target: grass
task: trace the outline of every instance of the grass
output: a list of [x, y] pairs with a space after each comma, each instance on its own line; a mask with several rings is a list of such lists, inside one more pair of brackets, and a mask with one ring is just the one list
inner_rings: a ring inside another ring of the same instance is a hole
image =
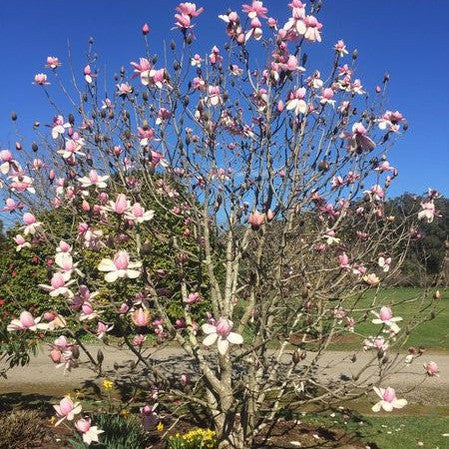
[[[411, 449], [419, 447], [430, 449], [438, 449], [449, 448], [449, 418], [430, 414], [423, 416], [394, 415], [385, 413], [377, 415], [362, 415], [351, 412], [346, 409], [317, 415], [305, 415], [300, 419], [303, 423], [323, 427], [330, 430], [337, 430], [354, 436], [357, 440], [362, 442], [372, 449]], [[423, 446], [418, 445], [421, 441]]]
[[426, 416], [428, 417], [407, 417], [401, 416], [384, 418], [386, 417], [368, 417], [363, 425], [359, 429], [359, 434], [362, 439], [368, 443], [375, 443], [380, 449], [409, 449], [417, 447], [419, 442], [422, 442], [424, 448], [449, 448], [449, 418]]
[[[395, 316], [401, 316], [404, 320], [398, 324], [403, 330], [416, 319], [417, 315], [428, 320], [412, 331], [404, 346], [404, 350], [411, 346], [417, 347], [421, 346], [433, 352], [449, 352], [449, 290], [441, 291], [442, 296], [436, 305], [431, 298], [432, 292], [427, 294], [427, 297], [421, 300], [422, 290], [415, 288], [391, 288], [379, 291], [370, 290], [356, 304], [353, 312], [349, 312], [350, 308], [347, 304], [348, 314], [356, 319], [356, 333], [344, 332], [343, 336], [330, 345], [330, 349], [348, 351], [356, 350], [361, 348], [364, 336], [376, 336], [380, 329], [379, 325], [372, 324], [371, 320], [375, 317], [370, 313], [366, 316], [361, 310], [370, 308], [374, 302], [374, 309], [379, 310], [382, 305], [387, 305], [391, 307]], [[95, 335], [85, 334], [80, 338], [84, 343], [95, 344], [100, 342]], [[144, 346], [155, 346], [156, 338], [151, 332], [148, 336]], [[250, 341], [252, 337], [251, 330], [244, 334], [245, 341]], [[46, 337], [44, 341], [51, 343], [55, 338]], [[435, 317], [430, 320], [430, 313], [435, 310]], [[112, 343], [117, 339], [113, 336], [108, 336]]]
[[[374, 300], [378, 310], [383, 305], [388, 305], [392, 307], [395, 316], [401, 316], [404, 320], [399, 324], [402, 329], [413, 323], [418, 312], [421, 318], [429, 318], [432, 310], [436, 311], [435, 317], [421, 324], [417, 329], [413, 330], [404, 347], [415, 346], [421, 346], [434, 351], [449, 351], [449, 290], [442, 292], [442, 297], [434, 309], [432, 305], [432, 300], [428, 297], [423, 300], [415, 300], [423, 292], [418, 289], [408, 288], [394, 288], [378, 292], [370, 291], [357, 303], [356, 309], [369, 308]], [[357, 322], [356, 332], [366, 336], [370, 335], [375, 336], [380, 327], [371, 323], [372, 316], [371, 314], [362, 322], [363, 313], [354, 309], [353, 315]], [[360, 348], [361, 336], [353, 334], [333, 344], [331, 349], [342, 350], [351, 350]]]

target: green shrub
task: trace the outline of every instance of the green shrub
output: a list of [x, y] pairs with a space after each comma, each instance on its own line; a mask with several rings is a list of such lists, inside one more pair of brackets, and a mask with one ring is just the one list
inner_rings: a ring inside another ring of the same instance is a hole
[[39, 341], [34, 335], [27, 334], [26, 332], [21, 332], [11, 333], [7, 331], [7, 325], [10, 320], [0, 319], [0, 359], [1, 363], [0, 372], [0, 377], [6, 377], [8, 370], [16, 366], [23, 366], [29, 363], [30, 354], [36, 355]]
[[[93, 424], [105, 432], [99, 436], [99, 443], [93, 443], [90, 447], [97, 449], [143, 449], [147, 447], [148, 443], [148, 437], [141, 424], [137, 418], [133, 417], [124, 418], [119, 415], [107, 414], [99, 414], [94, 417]], [[81, 449], [90, 448], [84, 443], [80, 434], [75, 432], [73, 437], [68, 441], [73, 449]]]

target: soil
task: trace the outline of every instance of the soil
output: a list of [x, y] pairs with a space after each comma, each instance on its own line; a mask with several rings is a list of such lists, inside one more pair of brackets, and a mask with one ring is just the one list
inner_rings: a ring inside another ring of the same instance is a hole
[[[280, 421], [274, 427], [270, 428], [271, 435], [268, 441], [263, 434], [257, 440], [254, 449], [291, 449], [298, 448], [318, 449], [322, 448], [337, 449], [364, 449], [366, 445], [358, 441], [352, 436], [336, 430], [330, 430], [320, 426], [315, 426], [299, 424], [295, 421]], [[42, 425], [47, 429], [47, 434], [41, 444], [42, 445], [25, 447], [20, 449], [70, 449], [71, 446], [66, 442], [70, 436], [69, 431], [63, 427], [55, 427], [43, 420]], [[166, 449], [166, 445], [156, 433], [151, 433], [148, 448], [155, 449]], [[186, 423], [178, 423], [175, 430], [171, 433], [185, 433], [193, 428]], [[372, 449], [376, 449], [372, 445]]]

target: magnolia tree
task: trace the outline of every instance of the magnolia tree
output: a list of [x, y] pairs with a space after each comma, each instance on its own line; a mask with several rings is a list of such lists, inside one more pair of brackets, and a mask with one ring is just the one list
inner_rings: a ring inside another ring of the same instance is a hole
[[[173, 413], [172, 423], [181, 417], [180, 404], [196, 410], [216, 431], [221, 447], [250, 448], [259, 434], [266, 434], [286, 409], [295, 410], [312, 403], [327, 405], [375, 391], [381, 397], [372, 410], [400, 408], [407, 404], [387, 385], [388, 376], [405, 364], [400, 352], [412, 329], [428, 318], [437, 295], [427, 291], [415, 298], [417, 315], [409, 321], [394, 314], [395, 301], [380, 305], [377, 294], [370, 295], [370, 303], [361, 300], [369, 288], [376, 292], [397, 276], [407, 249], [421, 237], [418, 222], [434, 220], [436, 191], [431, 190], [419, 201], [421, 210], [393, 217], [384, 209], [387, 193], [399, 172], [389, 162], [385, 153], [408, 126], [401, 112], [384, 109], [384, 98], [389, 76], [373, 89], [366, 89], [353, 71], [358, 52], [349, 53], [343, 40], [327, 46], [331, 63], [326, 67], [311, 67], [305, 51], [321, 43], [323, 26], [317, 17], [320, 5], [291, 0], [289, 17], [275, 20], [260, 0], [242, 6], [241, 11], [226, 11], [216, 19], [228, 41], [224, 46], [210, 45], [210, 54], [198, 55], [195, 22], [201, 20], [204, 10], [191, 3], [181, 3], [176, 9], [173, 40], [165, 49], [162, 59], [152, 54], [149, 25], [142, 27], [147, 52], [127, 70], [121, 69], [110, 92], [100, 74], [91, 41], [87, 65], [81, 70], [71, 67], [73, 77], [65, 84], [60, 77], [61, 63], [57, 57], [47, 57], [47, 74], [37, 74], [34, 79], [57, 111], [48, 132], [34, 125], [39, 137], [31, 145], [19, 140], [15, 149], [0, 152], [5, 211], [22, 222], [13, 237], [19, 251], [45, 245], [51, 249], [45, 260], [49, 271], [49, 283], [34, 286], [61, 300], [66, 312], [35, 316], [25, 310], [7, 326], [10, 332], [55, 334], [49, 361], [68, 370], [87, 362], [101, 376], [103, 355], [92, 353], [80, 337], [91, 332], [106, 344], [126, 350], [147, 372], [148, 403], [141, 408], [145, 424], [157, 418], [158, 409]], [[348, 379], [322, 375], [322, 361], [331, 342], [351, 332], [363, 350], [373, 353]], [[59, 421], [73, 421], [87, 443], [101, 439], [101, 431], [83, 414], [82, 405], [66, 397], [55, 408]], [[155, 357], [168, 343], [177, 345], [186, 357], [174, 367]], [[58, 208], [69, 214], [69, 223], [62, 231], [43, 218], [49, 210]], [[54, 91], [60, 88], [66, 97], [67, 110], [64, 115], [56, 104]], [[376, 330], [369, 336], [358, 331], [359, 322], [372, 322]], [[436, 375], [439, 367], [429, 361], [422, 375]], [[166, 243], [162, 261], [153, 256], [161, 241]], [[405, 361], [409, 363], [421, 352], [411, 350]], [[155, 334], [157, 346], [144, 341]]]

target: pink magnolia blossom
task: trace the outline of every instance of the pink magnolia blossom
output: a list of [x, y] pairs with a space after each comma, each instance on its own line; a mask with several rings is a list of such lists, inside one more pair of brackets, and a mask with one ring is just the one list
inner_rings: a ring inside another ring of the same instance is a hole
[[350, 268], [350, 265], [349, 258], [346, 253], [341, 253], [343, 254], [339, 255], [339, 264], [341, 268]]
[[73, 263], [73, 259], [71, 254], [67, 252], [58, 252], [56, 255], [54, 260], [57, 266], [58, 272], [60, 272], [63, 276], [66, 281], [70, 279], [73, 273], [75, 273], [80, 276], [82, 276], [82, 274], [77, 268], [78, 263]]
[[155, 122], [156, 125], [160, 125], [161, 124], [165, 121], [170, 119], [172, 115], [170, 111], [168, 109], [164, 108], [160, 108], [158, 112], [158, 116]]
[[231, 331], [233, 326], [233, 322], [226, 318], [222, 317], [214, 324], [206, 323], [202, 325], [202, 331], [207, 335], [203, 342], [204, 346], [211, 346], [217, 342], [218, 350], [221, 355], [225, 355], [227, 353], [230, 343], [235, 344], [243, 344], [243, 337], [239, 334]]
[[380, 185], [376, 184], [375, 184], [368, 190], [363, 193], [367, 194], [372, 200], [378, 201], [382, 200], [385, 196], [385, 193], [383, 189]]
[[48, 56], [46, 59], [46, 67], [48, 68], [55, 69], [60, 66], [61, 66], [61, 64], [58, 58], [54, 56]]
[[384, 130], [388, 129], [390, 131], [394, 132], [398, 132], [400, 128], [401, 123], [405, 122], [403, 115], [399, 111], [395, 111], [395, 112], [387, 110], [381, 118], [377, 120], [379, 129]]
[[374, 170], [380, 173], [387, 172], [396, 172], [396, 169], [390, 165], [389, 161], [387, 160], [385, 160], [381, 162]]
[[191, 23], [191, 17], [187, 15], [183, 14], [175, 14], [175, 20], [176, 18], [175, 27], [176, 27], [182, 30], [186, 30], [192, 28], [193, 26]]
[[13, 167], [14, 165], [14, 161], [12, 153], [8, 150], [4, 150], [0, 151], [0, 159], [2, 163], [0, 165], [0, 173], [7, 175]]
[[306, 102], [304, 99], [306, 95], [306, 89], [303, 87], [295, 90], [290, 93], [286, 105], [287, 110], [294, 110], [296, 115], [302, 114], [306, 114], [308, 107]]
[[254, 210], [250, 215], [248, 219], [248, 221], [253, 229], [257, 229], [264, 223], [267, 215], [256, 210]]
[[141, 418], [142, 427], [146, 430], [148, 431], [152, 429], [158, 420], [159, 419], [158, 415], [156, 411], [158, 405], [157, 403], [152, 406], [146, 405], [144, 407], [140, 408]]
[[143, 35], [145, 35], [149, 34], [150, 30], [150, 28], [148, 24], [146, 23], [142, 26], [141, 30]]
[[332, 89], [330, 88], [324, 88], [321, 94], [321, 98], [320, 103], [323, 104], [323, 105], [328, 103], [329, 104], [333, 105], [335, 104], [335, 100], [333, 100], [334, 93]]
[[145, 127], [147, 128], [138, 127], [138, 136], [140, 140], [140, 145], [145, 146], [154, 138], [154, 130], [151, 128]]
[[352, 133], [343, 133], [342, 137], [346, 138], [348, 142], [348, 146], [349, 150], [356, 153], [360, 153], [366, 151], [371, 151], [374, 149], [375, 145], [374, 141], [366, 135], [367, 131], [363, 124], [360, 122], [356, 122], [352, 127]]
[[337, 189], [345, 185], [345, 183], [344, 179], [340, 176], [334, 176], [331, 182], [332, 187], [333, 189]]
[[85, 156], [85, 154], [81, 150], [85, 142], [81, 139], [76, 139], [76, 140], [72, 138], [73, 139], [70, 139], [66, 140], [64, 148], [60, 150], [58, 150], [58, 153], [65, 159], [72, 159], [76, 156]]
[[23, 330], [27, 330], [36, 331], [40, 329], [44, 330], [48, 328], [48, 324], [44, 323], [40, 323], [41, 319], [40, 317], [34, 318], [31, 313], [27, 311], [22, 311], [18, 319], [13, 319], [7, 327], [7, 331], [11, 332]]
[[78, 358], [79, 349], [77, 345], [68, 342], [66, 337], [62, 335], [55, 340], [51, 346], [52, 349], [50, 353], [50, 357], [53, 362], [57, 364], [56, 368], [64, 367], [64, 372], [69, 371], [73, 368], [78, 366], [77, 358]]
[[64, 134], [67, 128], [70, 128], [71, 125], [68, 123], [64, 123], [64, 119], [62, 115], [58, 115], [53, 119], [52, 130], [52, 138], [56, 140], [59, 136]]
[[346, 320], [345, 326], [347, 327], [350, 332], [354, 332], [354, 327], [355, 329], [356, 322], [355, 318], [351, 317], [347, 317]]
[[331, 229], [326, 231], [324, 237], [325, 240], [327, 245], [339, 244], [340, 242], [340, 238], [338, 238], [336, 233], [335, 231]]
[[66, 327], [67, 323], [64, 317], [54, 312], [45, 312], [43, 316], [46, 321], [47, 319], [48, 323], [48, 330], [53, 331], [57, 329], [61, 329]]
[[97, 336], [99, 339], [103, 339], [107, 333], [108, 332], [114, 328], [114, 326], [113, 325], [109, 326], [106, 324], [102, 322], [98, 322], [97, 327]]
[[19, 252], [24, 248], [30, 248], [31, 246], [31, 244], [25, 240], [25, 239], [22, 235], [18, 234], [13, 239], [17, 246], [16, 249], [17, 252]]
[[431, 361], [430, 361], [423, 365], [428, 375], [431, 376], [439, 377], [439, 370], [438, 366], [435, 362]]
[[141, 82], [142, 84], [146, 86], [149, 84], [150, 80], [150, 75], [151, 65], [150, 61], [146, 58], [139, 58], [139, 63], [133, 62], [131, 62], [131, 64], [134, 68], [135, 76], [140, 76]]
[[201, 67], [201, 64], [203, 60], [200, 56], [201, 55], [195, 54], [191, 59], [191, 66], [199, 68]]
[[373, 287], [377, 286], [380, 282], [380, 280], [376, 274], [375, 273], [371, 273], [364, 276], [363, 279], [366, 283], [372, 287]]
[[128, 211], [130, 207], [130, 202], [127, 198], [125, 194], [119, 194], [116, 199], [115, 201], [110, 201], [108, 206], [104, 209], [115, 213], [119, 215], [125, 214]]
[[422, 210], [418, 213], [418, 219], [420, 220], [424, 220], [428, 223], [432, 223], [436, 214], [435, 205], [433, 201], [429, 201], [421, 203]]
[[385, 352], [388, 349], [389, 345], [388, 341], [383, 338], [384, 337], [380, 337], [372, 338], [374, 337], [370, 337], [366, 339], [365, 339], [363, 344], [364, 346], [364, 350], [375, 349]]
[[10, 187], [11, 191], [16, 191], [22, 193], [26, 191], [30, 193], [35, 194], [36, 193], [35, 189], [32, 185], [34, 181], [33, 179], [28, 176], [12, 176], [11, 179], [12, 183], [11, 181]]
[[125, 250], [121, 250], [116, 253], [113, 259], [109, 259], [105, 258], [101, 260], [100, 264], [98, 266], [98, 271], [106, 272], [105, 279], [108, 282], [113, 282], [120, 278], [128, 278], [133, 279], [139, 277], [141, 273], [139, 269], [141, 268], [143, 262], [131, 262], [129, 256], [128, 252]]
[[390, 268], [392, 260], [391, 257], [388, 257], [380, 256], [378, 260], [378, 264], [380, 268], [382, 268], [384, 272], [388, 272]]
[[135, 203], [132, 207], [125, 212], [125, 217], [130, 220], [139, 224], [153, 219], [154, 215], [154, 211], [150, 210], [146, 211], [140, 204], [141, 203]]
[[181, 374], [180, 378], [181, 382], [184, 386], [189, 384], [190, 382], [190, 378], [188, 374], [182, 373], [184, 374]]
[[61, 252], [62, 253], [70, 253], [72, 250], [72, 248], [68, 243], [63, 240], [61, 240], [57, 248], [56, 249], [57, 253]]
[[377, 317], [372, 320], [372, 323], [377, 324], [382, 324], [388, 326], [396, 335], [400, 331], [400, 327], [395, 322], [402, 321], [402, 317], [394, 317], [391, 308], [387, 306], [383, 306], [378, 313], [373, 311], [371, 312]]
[[23, 221], [25, 225], [23, 228], [25, 236], [30, 234], [33, 235], [42, 230], [42, 223], [38, 221], [37, 220], [35, 216], [31, 213], [28, 212], [23, 215]]
[[138, 334], [134, 337], [133, 342], [134, 346], [141, 347], [145, 341], [146, 339], [146, 337], [145, 336], [141, 334]]
[[90, 418], [81, 418], [75, 422], [75, 428], [82, 434], [82, 438], [85, 444], [89, 445], [93, 442], [99, 442], [99, 435], [105, 431], [98, 429], [98, 426], [91, 426], [91, 422]]
[[19, 208], [20, 204], [16, 203], [14, 199], [10, 198], [7, 198], [5, 201], [5, 206], [0, 210], [3, 212], [7, 212], [5, 211], [12, 212], [17, 208]]
[[51, 83], [47, 82], [47, 75], [42, 73], [39, 73], [34, 76], [34, 80], [33, 84], [38, 85], [48, 85]]
[[193, 293], [189, 293], [188, 297], [183, 301], [190, 305], [192, 305], [196, 303], [201, 301], [201, 297], [199, 293], [197, 292]]
[[150, 79], [149, 77], [150, 82], [156, 86], [157, 88], [161, 89], [165, 85], [171, 86], [167, 84], [169, 80], [166, 70], [167, 69], [162, 68], [160, 69], [152, 69], [149, 74]]
[[215, 86], [212, 85], [208, 86], [208, 102], [213, 106], [217, 106], [222, 103], [223, 99], [222, 101], [220, 86]]
[[363, 89], [363, 87], [360, 80], [358, 79], [356, 79], [350, 86], [350, 90], [355, 93], [361, 95], [362, 95], [366, 92]]
[[252, 38], [256, 40], [260, 40], [261, 39], [263, 34], [262, 25], [258, 17], [253, 17], [255, 18], [251, 19], [250, 28], [245, 35], [245, 42]]
[[90, 65], [86, 65], [83, 70], [83, 72], [85, 80], [88, 84], [90, 84], [94, 81], [93, 80], [97, 75], [92, 73], [92, 71]]
[[201, 14], [204, 10], [204, 8], [197, 8], [195, 3], [187, 2], [183, 2], [185, 3], [180, 3], [176, 10], [179, 13], [175, 15], [176, 22], [174, 26], [182, 30], [186, 30], [193, 27], [191, 23], [191, 19], [196, 17]]
[[307, 30], [307, 27], [305, 22], [306, 16], [305, 10], [305, 6], [302, 2], [297, 0], [293, 0], [289, 5], [292, 10], [292, 15], [287, 22], [283, 27], [283, 31], [293, 35], [291, 36], [294, 38], [300, 36], [304, 36]]
[[56, 422], [55, 426], [59, 425], [60, 423], [66, 419], [71, 422], [77, 414], [81, 413], [82, 407], [79, 402], [73, 402], [70, 396], [66, 396], [60, 401], [59, 405], [55, 405], [53, 406], [57, 414], [60, 419]]
[[205, 81], [202, 78], [198, 77], [194, 77], [192, 81], [192, 89], [201, 91], [205, 91], [206, 89], [206, 85]]
[[133, 312], [132, 316], [132, 320], [135, 325], [140, 327], [144, 327], [148, 325], [150, 321], [151, 317], [149, 311], [145, 308], [138, 308]]
[[41, 159], [37, 158], [35, 158], [34, 160], [33, 158], [32, 166], [33, 170], [37, 172], [45, 168], [45, 164]]
[[55, 297], [60, 295], [65, 296], [71, 297], [74, 295], [68, 287], [76, 281], [73, 280], [66, 282], [66, 278], [63, 273], [57, 272], [52, 277], [49, 285], [43, 284], [39, 284], [39, 287], [49, 292], [50, 297]]
[[94, 310], [94, 307], [91, 301], [87, 300], [81, 303], [81, 309], [80, 318], [79, 316], [80, 321], [90, 321], [98, 317], [99, 313]]
[[393, 388], [389, 387], [386, 389], [376, 387], [372, 387], [381, 400], [375, 404], [372, 408], [373, 412], [378, 412], [382, 409], [390, 413], [394, 408], [400, 409], [407, 405], [407, 399], [397, 399], [395, 391]]
[[267, 8], [263, 6], [263, 2], [261, 1], [254, 0], [251, 5], [245, 4], [242, 7], [242, 11], [246, 13], [247, 13], [249, 18], [252, 19], [259, 17], [263, 18], [267, 18], [266, 14], [269, 10]]
[[270, 28], [277, 30], [278, 28], [278, 21], [274, 18], [270, 17], [267, 19], [267, 23]]
[[132, 86], [128, 83], [119, 83], [121, 84], [117, 84], [117, 93], [119, 96], [123, 96], [123, 97], [133, 92], [133, 90]]
[[304, 33], [304, 37], [308, 40], [312, 42], [321, 42], [321, 37], [320, 30], [321, 30], [323, 26], [314, 16], [310, 15], [311, 16], [306, 16], [305, 20], [304, 18], [304, 23], [306, 27], [306, 32]]
[[342, 57], [347, 54], [348, 54], [345, 43], [343, 40], [339, 40], [334, 46], [335, 51], [337, 52], [340, 57]]
[[203, 6], [197, 9], [197, 7], [195, 3], [187, 2], [183, 2], [185, 3], [180, 3], [176, 9], [180, 14], [183, 14], [189, 16], [193, 18], [199, 16], [204, 10]]

